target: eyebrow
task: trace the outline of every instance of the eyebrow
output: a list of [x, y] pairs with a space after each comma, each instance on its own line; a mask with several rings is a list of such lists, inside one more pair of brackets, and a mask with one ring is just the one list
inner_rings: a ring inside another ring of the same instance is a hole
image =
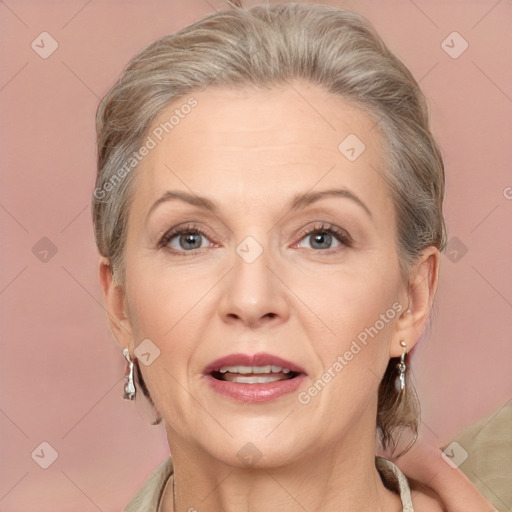
[[[348, 189], [329, 189], [322, 191], [301, 193], [294, 196], [291, 202], [290, 210], [295, 211], [302, 209], [311, 204], [326, 197], [339, 197], [346, 198], [352, 201], [362, 208], [372, 220], [373, 218], [372, 213], [366, 204], [356, 195]], [[220, 210], [219, 204], [215, 201], [206, 197], [182, 191], [166, 191], [150, 208], [146, 218], [148, 218], [152, 212], [160, 204], [174, 200], [180, 200], [197, 207], [208, 211], [214, 214], [218, 214]]]
[[324, 191], [310, 192], [296, 195], [292, 201], [291, 206], [291, 210], [297, 210], [302, 209], [315, 202], [326, 197], [341, 197], [349, 199], [355, 203], [363, 209], [372, 220], [373, 218], [372, 213], [366, 204], [354, 193], [347, 189], [329, 189]]

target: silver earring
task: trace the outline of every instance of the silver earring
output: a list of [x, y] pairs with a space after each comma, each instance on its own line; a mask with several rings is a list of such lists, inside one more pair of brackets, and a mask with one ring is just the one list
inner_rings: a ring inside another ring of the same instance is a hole
[[403, 340], [399, 342], [403, 349], [403, 352], [400, 358], [400, 362], [396, 366], [398, 372], [398, 376], [399, 386], [397, 385], [397, 392], [403, 392], [405, 388], [405, 375], [407, 367], [405, 362], [406, 352], [406, 342]]
[[134, 400], [136, 395], [136, 391], [134, 381], [134, 361], [130, 357], [129, 349], [125, 348], [123, 351], [123, 356], [127, 361], [127, 365], [125, 373], [125, 379], [126, 381], [124, 386], [123, 399], [130, 400]]

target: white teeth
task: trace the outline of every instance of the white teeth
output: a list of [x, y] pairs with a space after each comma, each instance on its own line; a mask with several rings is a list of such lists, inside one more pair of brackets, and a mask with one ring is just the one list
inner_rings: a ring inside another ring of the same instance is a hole
[[283, 373], [290, 373], [289, 369], [271, 365], [265, 366], [227, 366], [220, 368], [220, 373], [224, 374], [227, 372], [237, 374], [258, 374]]

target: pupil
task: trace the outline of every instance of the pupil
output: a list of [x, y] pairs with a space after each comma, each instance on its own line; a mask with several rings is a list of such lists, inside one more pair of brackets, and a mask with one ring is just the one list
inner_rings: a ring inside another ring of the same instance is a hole
[[330, 234], [324, 233], [322, 234], [317, 234], [313, 236], [314, 240], [314, 243], [318, 243], [321, 249], [322, 248], [329, 248], [331, 241], [332, 236]]
[[199, 248], [201, 244], [200, 239], [201, 234], [189, 234], [185, 235], [182, 235], [181, 240], [183, 248], [190, 248], [192, 249]]

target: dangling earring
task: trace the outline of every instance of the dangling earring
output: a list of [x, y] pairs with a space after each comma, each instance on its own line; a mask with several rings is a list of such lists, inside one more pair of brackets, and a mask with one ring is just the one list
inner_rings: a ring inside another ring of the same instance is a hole
[[406, 342], [403, 340], [399, 342], [403, 349], [403, 352], [400, 358], [400, 362], [396, 366], [398, 373], [398, 378], [396, 384], [397, 391], [400, 393], [404, 392], [405, 388], [405, 375], [407, 367], [405, 362], [406, 352]]
[[126, 382], [125, 383], [123, 395], [123, 399], [130, 400], [135, 400], [136, 391], [134, 381], [134, 361], [130, 357], [129, 349], [125, 348], [123, 351], [123, 355], [127, 362], [128, 363], [126, 368], [125, 375]]

